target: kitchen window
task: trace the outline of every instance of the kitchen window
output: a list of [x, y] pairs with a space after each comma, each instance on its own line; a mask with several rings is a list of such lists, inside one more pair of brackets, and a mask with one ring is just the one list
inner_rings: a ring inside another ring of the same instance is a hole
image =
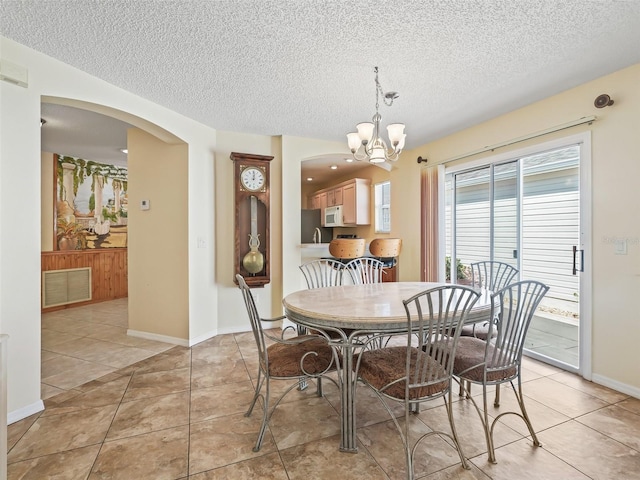
[[386, 181], [381, 183], [375, 184], [374, 189], [375, 227], [375, 233], [390, 233], [391, 229], [390, 222], [390, 181]]

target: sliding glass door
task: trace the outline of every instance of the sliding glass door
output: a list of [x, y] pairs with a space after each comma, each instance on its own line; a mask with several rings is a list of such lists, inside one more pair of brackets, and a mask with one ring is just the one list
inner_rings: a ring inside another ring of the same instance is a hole
[[579, 322], [580, 256], [580, 144], [476, 166], [468, 169], [449, 169], [445, 179], [447, 278], [457, 278], [457, 283], [467, 283], [469, 263], [485, 260], [493, 260], [507, 263], [519, 269], [519, 280], [534, 279], [549, 285], [550, 289], [532, 322], [526, 342], [527, 354], [576, 371], [580, 365], [579, 346]]

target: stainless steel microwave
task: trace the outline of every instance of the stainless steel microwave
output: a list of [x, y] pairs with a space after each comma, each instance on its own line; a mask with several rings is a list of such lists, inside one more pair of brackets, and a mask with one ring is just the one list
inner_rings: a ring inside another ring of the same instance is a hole
[[324, 210], [324, 227], [339, 227], [344, 226], [343, 215], [343, 207], [340, 205], [336, 206], [326, 207]]

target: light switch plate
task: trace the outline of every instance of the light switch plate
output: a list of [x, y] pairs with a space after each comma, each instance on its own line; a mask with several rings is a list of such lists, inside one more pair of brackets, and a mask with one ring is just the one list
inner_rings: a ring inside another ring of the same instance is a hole
[[617, 255], [627, 255], [627, 241], [624, 239], [616, 239], [614, 245], [614, 253]]
[[143, 210], [149, 210], [150, 208], [150, 200], [141, 200], [140, 205], [140, 209]]

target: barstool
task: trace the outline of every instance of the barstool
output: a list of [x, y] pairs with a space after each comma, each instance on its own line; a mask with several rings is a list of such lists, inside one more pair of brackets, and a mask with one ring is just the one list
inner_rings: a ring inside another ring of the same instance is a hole
[[344, 262], [345, 263], [355, 258], [358, 258], [364, 256], [365, 248], [365, 238], [352, 239], [340, 238], [332, 240], [329, 244], [329, 251], [332, 256]]
[[386, 267], [391, 268], [397, 264], [397, 259], [400, 253], [402, 243], [402, 239], [398, 238], [377, 238], [372, 240], [369, 247], [370, 255], [384, 262]]

